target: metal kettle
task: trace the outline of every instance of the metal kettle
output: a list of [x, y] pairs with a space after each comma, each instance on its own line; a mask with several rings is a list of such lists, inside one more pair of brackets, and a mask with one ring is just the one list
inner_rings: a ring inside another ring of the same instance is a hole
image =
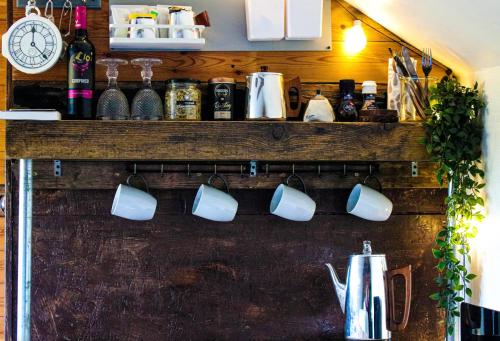
[[256, 72], [247, 76], [247, 80], [246, 119], [286, 120], [286, 106], [284, 88], [284, 81], [283, 74], [279, 73], [269, 72], [266, 66], [261, 67], [261, 72]]
[[[404, 329], [408, 322], [411, 297], [411, 266], [389, 271], [387, 269], [385, 254], [372, 254], [371, 241], [364, 241], [363, 253], [350, 256], [349, 261], [346, 284], [342, 283], [331, 264], [325, 264], [329, 270], [342, 310], [345, 314], [345, 338], [351, 340], [387, 340], [391, 338], [391, 331]], [[405, 283], [405, 298], [403, 315], [401, 320], [397, 321], [395, 317], [394, 286], [394, 279], [399, 276], [403, 276]]]

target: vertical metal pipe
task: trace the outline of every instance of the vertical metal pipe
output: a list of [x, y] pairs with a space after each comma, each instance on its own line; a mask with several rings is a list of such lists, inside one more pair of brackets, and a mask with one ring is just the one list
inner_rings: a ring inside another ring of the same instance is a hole
[[17, 298], [17, 341], [30, 341], [30, 317], [31, 295], [31, 245], [32, 223], [32, 160], [28, 159], [20, 159], [19, 204], [18, 254], [18, 275]]
[[[447, 329], [446, 332], [446, 341], [460, 341], [461, 337], [460, 336], [460, 318], [458, 317], [454, 317], [453, 320], [454, 327], [454, 331], [453, 334], [449, 335]], [[454, 189], [453, 184], [453, 180], [451, 180], [448, 185], [448, 197], [451, 197], [453, 193]], [[449, 227], [454, 225], [455, 223], [454, 219], [448, 215], [447, 219], [447, 223]], [[455, 253], [458, 257], [458, 253], [455, 249]], [[446, 322], [446, 327], [448, 327], [448, 325]]]

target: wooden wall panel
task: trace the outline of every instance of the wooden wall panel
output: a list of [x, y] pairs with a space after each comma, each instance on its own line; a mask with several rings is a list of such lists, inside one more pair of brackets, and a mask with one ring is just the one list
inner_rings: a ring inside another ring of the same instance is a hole
[[[263, 214], [265, 205], [255, 210], [251, 204], [269, 196], [269, 192], [260, 192], [258, 199], [241, 194], [248, 207], [236, 223], [222, 226], [179, 215], [174, 208], [180, 203], [167, 194], [162, 194], [160, 214], [153, 222], [143, 225], [127, 223], [108, 216], [111, 191], [84, 192], [64, 190], [53, 191], [41, 190], [37, 194], [34, 234], [34, 284], [36, 291], [33, 335], [35, 340], [62, 339], [66, 336], [82, 339], [133, 340], [149, 334], [149, 340], [161, 339], [218, 338], [236, 339], [240, 337], [306, 339], [321, 337], [336, 339], [341, 335], [342, 321], [334, 294], [322, 265], [323, 261], [332, 260], [344, 275], [347, 254], [357, 251], [363, 238], [373, 238], [378, 251], [389, 253], [391, 266], [414, 264], [417, 288], [409, 327], [405, 333], [397, 335], [394, 340], [436, 340], [442, 337], [437, 320], [439, 316], [427, 297], [432, 290], [433, 262], [430, 250], [434, 235], [442, 220], [441, 212], [442, 194], [425, 190], [390, 194], [397, 202], [397, 214], [387, 223], [377, 225], [339, 214], [343, 205], [324, 193], [315, 196], [331, 203], [320, 207], [322, 214], [310, 224], [291, 224]], [[194, 77], [205, 80], [213, 76], [227, 75], [243, 81], [246, 74], [265, 64], [289, 78], [298, 75], [306, 82], [335, 82], [343, 78], [353, 78], [360, 82], [367, 79], [376, 80], [383, 90], [387, 77], [388, 48], [399, 49], [399, 45], [411, 46], [344, 2], [333, 0], [333, 51], [329, 53], [266, 52], [188, 53], [112, 53], [124, 57], [153, 56], [161, 58], [165, 64], [155, 71], [155, 80], [162, 81], [171, 77]], [[362, 19], [369, 42], [366, 49], [357, 56], [349, 57], [342, 52], [343, 29], [351, 26], [354, 16]], [[103, 10], [89, 12], [90, 35], [97, 48], [98, 56], [108, 56], [108, 3], [103, 0]], [[66, 80], [65, 63], [59, 63], [54, 69], [41, 75], [30, 76], [14, 71], [11, 78], [15, 81], [62, 82]], [[24, 10], [15, 8], [15, 0], [0, 0], [0, 31], [6, 30], [8, 13], [14, 20], [24, 15]], [[10, 101], [6, 96], [10, 72], [4, 59], [0, 57], [0, 109]], [[0, 184], [4, 184], [4, 124], [0, 121]], [[139, 70], [122, 68], [120, 81], [139, 81]], [[446, 68], [437, 62], [432, 74], [437, 77], [444, 75]], [[97, 81], [105, 81], [104, 68], [98, 67]], [[3, 333], [3, 309], [0, 313], [0, 333]], [[15, 223], [9, 225], [9, 231], [16, 231]], [[0, 279], [0, 292], [4, 287], [3, 275]], [[11, 251], [15, 250], [15, 243], [10, 242]], [[0, 269], [5, 261], [0, 256]], [[344, 191], [338, 197], [346, 199]]]
[[427, 296], [435, 289], [432, 283], [434, 261], [430, 251], [434, 236], [443, 220], [441, 203], [446, 191], [430, 190], [395, 190], [388, 193], [395, 204], [394, 215], [385, 223], [367, 222], [343, 213], [348, 191], [311, 191], [318, 204], [318, 214], [310, 223], [292, 223], [267, 214], [268, 202], [273, 192], [269, 190], [235, 191], [241, 210], [234, 222], [226, 224], [208, 222], [182, 212], [182, 199], [186, 199], [190, 208], [195, 190], [154, 192], [159, 196], [158, 215], [150, 222], [128, 222], [107, 214], [114, 194], [113, 190], [85, 191], [42, 190], [35, 191], [33, 238], [33, 273], [32, 340], [39, 340], [241, 340], [245, 339], [264, 340], [341, 340], [343, 333], [343, 317], [324, 264], [332, 261], [344, 279], [348, 255], [361, 251], [362, 241], [370, 238], [375, 252], [387, 253], [389, 268], [412, 264], [414, 285], [410, 323], [404, 332], [394, 334], [393, 341], [433, 341], [443, 337], [437, 320], [441, 317]]
[[[333, 25], [332, 29], [333, 33], [333, 52], [191, 52], [159, 52], [147, 53], [141, 52], [113, 53], [113, 56], [119, 56], [131, 59], [135, 57], [152, 56], [160, 58], [164, 61], [163, 67], [155, 68], [155, 80], [163, 80], [173, 77], [191, 77], [206, 80], [214, 76], [232, 76], [240, 81], [244, 80], [244, 75], [258, 70], [260, 65], [268, 65], [271, 70], [284, 73], [286, 77], [300, 76], [305, 82], [314, 82], [337, 81], [344, 78], [353, 78], [359, 81], [370, 79], [382, 83], [387, 83], [387, 61], [389, 56], [388, 47], [399, 50], [401, 44], [408, 45], [399, 38], [354, 9], [350, 9], [356, 16], [361, 18], [369, 24], [364, 27], [369, 42], [367, 48], [359, 54], [353, 57], [345, 56], [342, 46], [344, 28], [352, 26], [353, 16], [346, 11], [347, 5], [342, 2], [333, 1], [332, 5]], [[108, 1], [102, 1], [102, 11], [90, 11], [89, 18], [89, 31], [90, 37], [96, 47], [97, 56], [110, 55], [108, 40]], [[66, 77], [66, 64], [62, 62], [50, 71], [40, 75], [28, 75], [14, 71], [13, 80], [47, 80], [64, 81]], [[129, 67], [121, 68], [120, 77], [122, 81], [140, 80], [139, 70]], [[437, 77], [444, 75], [444, 68], [436, 64], [432, 74]], [[105, 80], [105, 71], [104, 67], [98, 67], [97, 80]], [[20, 9], [14, 9], [14, 18], [18, 18], [24, 15], [24, 11]], [[56, 12], [56, 18], [60, 15]]]
[[[2, 341], [5, 337], [4, 329], [5, 309], [5, 260], [5, 221], [4, 217], [0, 217], [0, 338]], [[7, 106], [7, 85], [8, 75], [6, 58], [0, 57], [0, 110], [5, 110]], [[3, 186], [5, 183], [5, 121], [0, 120], [0, 187], [2, 188], [1, 193], [4, 194]], [[7, 30], [8, 9], [7, 0], [0, 0], [0, 36]]]

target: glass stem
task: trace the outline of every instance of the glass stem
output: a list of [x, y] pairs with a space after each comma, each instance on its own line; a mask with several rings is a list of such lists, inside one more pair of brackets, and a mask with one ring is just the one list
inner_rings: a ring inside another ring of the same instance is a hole
[[117, 88], [117, 78], [115, 77], [109, 77], [108, 80], [108, 88]]
[[143, 79], [143, 87], [146, 88], [152, 88], [152, 85], [151, 78], [146, 77], [144, 78]]

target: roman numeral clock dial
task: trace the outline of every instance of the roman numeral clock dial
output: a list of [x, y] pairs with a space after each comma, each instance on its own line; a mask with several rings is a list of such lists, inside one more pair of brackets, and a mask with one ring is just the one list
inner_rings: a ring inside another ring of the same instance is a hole
[[32, 13], [14, 23], [2, 37], [2, 53], [16, 69], [25, 73], [34, 74], [43, 72], [49, 69], [56, 64], [60, 56], [63, 44], [61, 35], [57, 27], [49, 20], [36, 14]]

